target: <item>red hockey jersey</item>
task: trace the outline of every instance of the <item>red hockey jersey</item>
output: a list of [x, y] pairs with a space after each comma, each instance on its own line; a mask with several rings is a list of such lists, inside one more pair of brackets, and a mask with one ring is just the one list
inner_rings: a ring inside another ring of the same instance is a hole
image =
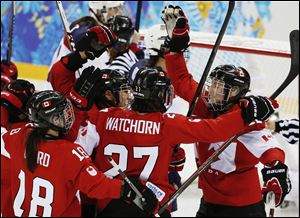
[[56, 217], [61, 216], [81, 216], [80, 203], [80, 199], [78, 199], [78, 189], [93, 198], [120, 198], [122, 180], [109, 180], [103, 173], [99, 172], [81, 146], [62, 139], [53, 141], [46, 141], [39, 145], [38, 150], [38, 159], [37, 157], [38, 166], [32, 174], [26, 167], [25, 150], [25, 141], [30, 128], [27, 123], [25, 127], [13, 129], [2, 135], [1, 142], [1, 155], [4, 155], [10, 161], [8, 166], [9, 170], [7, 175], [0, 175], [10, 178], [12, 200], [15, 216], [52, 216]]
[[[153, 190], [161, 204], [165, 201], [174, 190], [168, 181], [168, 168], [174, 146], [179, 143], [190, 143], [198, 141], [212, 142], [216, 142], [230, 137], [245, 127], [244, 122], [242, 118], [240, 109], [227, 114], [216, 119], [207, 120], [191, 119], [181, 115], [174, 114], [151, 113], [142, 115], [130, 110], [125, 110], [118, 108], [111, 108], [93, 113], [89, 113], [89, 120], [96, 126], [96, 130], [100, 137], [100, 144], [98, 147], [95, 160], [96, 166], [108, 176], [119, 178], [119, 173], [112, 167], [107, 158], [111, 155], [121, 169], [129, 176], [138, 176], [143, 180], [147, 181], [146, 185]], [[109, 200], [107, 201], [99, 201], [98, 207], [104, 208]], [[82, 122], [78, 120], [75, 122]]]
[[[10, 178], [7, 175], [9, 174], [10, 166], [10, 160], [5, 152], [5, 148], [3, 147], [2, 149], [2, 145], [5, 146], [3, 145], [1, 140], [1, 154], [3, 153], [3, 155], [1, 155], [1, 214], [3, 217], [13, 217], [14, 215], [12, 198], [10, 190], [11, 186]], [[25, 125], [25, 122], [21, 122], [11, 123], [8, 120], [8, 116], [7, 109], [1, 106], [1, 135], [2, 135], [7, 132], [7, 129], [13, 129], [21, 127]], [[6, 122], [2, 122], [2, 118], [3, 118], [5, 117]]]
[[[284, 161], [284, 152], [280, 149], [277, 141], [273, 139], [271, 134], [268, 130], [264, 129], [264, 123], [247, 128], [243, 135], [233, 142], [219, 155], [218, 159], [211, 164], [210, 167], [199, 176], [199, 186], [203, 191], [204, 200], [209, 203], [233, 206], [243, 206], [256, 203], [262, 199], [259, 177], [255, 165], [260, 162], [264, 164], [277, 160]], [[169, 76], [177, 94], [186, 101], [191, 102], [198, 84], [189, 73], [183, 55], [181, 54], [175, 54], [171, 55], [166, 55], [166, 64], [168, 76]], [[200, 140], [196, 147], [199, 160], [199, 164], [203, 163], [207, 158], [209, 158], [216, 149], [223, 144], [224, 139], [216, 143], [210, 143]], [[211, 118], [214, 116], [208, 111], [204, 102], [199, 98], [194, 114], [202, 118]]]

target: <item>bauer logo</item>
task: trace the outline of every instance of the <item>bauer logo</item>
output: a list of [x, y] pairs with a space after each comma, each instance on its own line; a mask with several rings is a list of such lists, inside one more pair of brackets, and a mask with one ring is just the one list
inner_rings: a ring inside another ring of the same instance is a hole
[[165, 193], [164, 191], [163, 191], [155, 185], [152, 183], [148, 181], [147, 180], [146, 186], [155, 194], [157, 199], [158, 199], [159, 202], [162, 201], [163, 197], [164, 199]]

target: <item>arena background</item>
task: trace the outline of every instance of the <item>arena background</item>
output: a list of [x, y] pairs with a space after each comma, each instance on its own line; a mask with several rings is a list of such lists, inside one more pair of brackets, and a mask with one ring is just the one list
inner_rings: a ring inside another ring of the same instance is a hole
[[[42, 90], [48, 73], [48, 66], [51, 62], [52, 56], [58, 45], [63, 35], [63, 29], [60, 17], [58, 13], [55, 1], [17, 1], [14, 33], [13, 42], [13, 53], [12, 60], [17, 64], [20, 78], [28, 79], [34, 83], [38, 90]], [[245, 36], [253, 38], [277, 40], [288, 42], [288, 36], [290, 31], [294, 29], [299, 29], [299, 1], [281, 1], [277, 2], [271, 1], [259, 1], [261, 2], [249, 1], [241, 2], [237, 1], [236, 6], [227, 30], [225, 34], [237, 36]], [[195, 32], [214, 33], [218, 33], [223, 21], [227, 7], [228, 2], [221, 1], [143, 1], [143, 5], [140, 26], [141, 31], [161, 22], [160, 15], [161, 11], [166, 4], [180, 5], [185, 11], [190, 23], [191, 30]], [[276, 216], [299, 216], [299, 144], [293, 146], [286, 143], [280, 136], [276, 136], [282, 143], [287, 152], [287, 158], [291, 173], [293, 185], [293, 191], [289, 194], [288, 199], [295, 202], [292, 206], [286, 209], [278, 209]], [[198, 206], [201, 193], [196, 187], [196, 183], [193, 183], [190, 188], [179, 197], [179, 210], [173, 215], [178, 216], [194, 216]], [[6, 57], [7, 40], [11, 1], [1, 1], [1, 59]], [[88, 15], [88, 2], [71, 1], [65, 2], [64, 0], [63, 5], [67, 15], [68, 21], [71, 22], [82, 16]], [[284, 117], [299, 117], [299, 76], [285, 92], [292, 96], [293, 100], [290, 108], [295, 108], [292, 112], [285, 112]], [[183, 145], [188, 157], [184, 170], [181, 174], [183, 180], [189, 177], [196, 168], [194, 161], [193, 145]], [[135, 24], [137, 1], [126, 1], [125, 5], [127, 13]], [[188, 105], [184, 102], [179, 101], [174, 103], [180, 106], [180, 113], [186, 114]], [[272, 66], [262, 62], [265, 69], [270, 71], [272, 76]], [[276, 75], [265, 78], [272, 83], [274, 79], [280, 80]], [[202, 72], [200, 69], [195, 76], [199, 78]], [[260, 85], [264, 85], [265, 80], [262, 80]], [[191, 59], [188, 63], [193, 62], [198, 62]], [[276, 86], [269, 89], [274, 90]]]

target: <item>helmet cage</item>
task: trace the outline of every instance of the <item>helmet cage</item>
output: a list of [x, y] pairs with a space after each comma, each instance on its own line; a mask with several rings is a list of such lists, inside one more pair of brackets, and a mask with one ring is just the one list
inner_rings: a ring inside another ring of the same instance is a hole
[[38, 97], [33, 96], [34, 99], [29, 101], [28, 110], [29, 117], [30, 119], [36, 127], [53, 129], [65, 134], [71, 129], [75, 121], [75, 117], [73, 109], [72, 104], [69, 99], [63, 97], [58, 101], [52, 100], [50, 96], [39, 102]]
[[202, 92], [202, 98], [205, 103], [210, 111], [221, 112], [225, 111], [229, 108], [232, 103], [235, 103], [249, 91], [250, 79], [249, 73], [245, 69], [240, 67], [236, 68], [235, 66], [231, 65], [222, 65], [215, 68], [211, 73], [209, 77], [205, 83]]
[[205, 83], [204, 88], [202, 92], [202, 98], [205, 103], [210, 111], [218, 112], [223, 111], [224, 111], [227, 104], [228, 103], [232, 88], [229, 84], [225, 84], [225, 82], [215, 78], [208, 78], [208, 79]]
[[128, 108], [130, 107], [134, 99], [132, 88], [128, 80], [129, 79], [124, 78], [124, 79], [121, 85], [112, 89], [113, 94], [116, 100], [117, 106]]

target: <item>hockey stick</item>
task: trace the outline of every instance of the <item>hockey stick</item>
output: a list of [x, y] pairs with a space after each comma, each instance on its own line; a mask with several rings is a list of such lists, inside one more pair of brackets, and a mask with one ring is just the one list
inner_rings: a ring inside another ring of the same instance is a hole
[[15, 1], [12, 1], [11, 11], [10, 18], [9, 32], [8, 36], [8, 40], [7, 55], [7, 59], [6, 57], [7, 63], [9, 63], [11, 62], [12, 52], [12, 48], [13, 44], [12, 46], [13, 32], [14, 27], [15, 13]]
[[63, 10], [62, 2], [60, 1], [56, 1], [57, 7], [63, 24], [65, 36], [66, 36], [68, 44], [71, 50], [71, 51], [75, 51], [75, 44], [73, 38], [71, 34], [71, 32], [64, 9]]
[[137, 195], [141, 201], [140, 203], [139, 200], [137, 198], [132, 201], [142, 210], [144, 210], [142, 205], [145, 204], [145, 199], [141, 193], [129, 179], [126, 175], [119, 167], [111, 157], [108, 157], [109, 162], [110, 162], [115, 169], [117, 169], [117, 170], [122, 177], [129, 185], [132, 189]]
[[136, 18], [135, 21], [135, 30], [138, 31], [139, 31], [140, 23], [140, 19], [142, 7], [143, 2], [142, 1], [138, 1], [137, 4]]
[[269, 192], [266, 197], [267, 201], [266, 199], [266, 202], [269, 203], [270, 207], [269, 213], [269, 217], [274, 217], [275, 207], [275, 193], [273, 192]]
[[[187, 112], [187, 117], [191, 117], [193, 113], [196, 105], [198, 101], [199, 95], [203, 87], [208, 75], [213, 62], [226, 30], [235, 6], [235, 1], [229, 1], [229, 3], [226, 15], [220, 31], [218, 35], [215, 43], [212, 50], [201, 78], [194, 95], [189, 107], [188, 114]], [[177, 151], [181, 144], [177, 144], [175, 147], [175, 151]]]
[[[71, 51], [75, 51], [75, 43], [73, 37], [71, 33], [70, 27], [68, 22], [67, 19], [65, 12], [63, 8], [62, 3], [61, 1], [56, 1], [57, 7], [63, 24], [65, 36], [66, 36], [68, 44], [71, 50]], [[81, 75], [79, 70], [76, 71], [79, 77]]]
[[233, 1], [229, 1], [229, 4], [226, 16], [223, 23], [220, 31], [217, 38], [212, 50], [205, 68], [197, 88], [193, 98], [190, 105], [187, 115], [189, 117], [191, 116], [193, 112], [198, 101], [199, 95], [202, 90], [203, 87], [209, 72], [212, 64], [214, 60], [219, 47], [221, 43], [223, 37], [227, 28], [229, 22], [233, 11], [235, 6], [235, 2]]
[[[232, 141], [236, 139], [241, 135], [243, 134], [243, 131], [241, 131], [232, 137], [224, 143], [200, 166], [182, 185], [173, 195], [169, 197], [169, 198], [161, 207], [158, 212], [160, 216], [164, 210], [187, 188], [204, 170], [206, 170], [211, 163], [230, 145]], [[279, 87], [271, 96], [270, 98], [275, 99], [292, 81], [296, 78], [299, 73], [299, 30], [293, 30], [290, 34], [291, 61], [290, 71], [289, 72], [287, 77], [284, 81]]]

